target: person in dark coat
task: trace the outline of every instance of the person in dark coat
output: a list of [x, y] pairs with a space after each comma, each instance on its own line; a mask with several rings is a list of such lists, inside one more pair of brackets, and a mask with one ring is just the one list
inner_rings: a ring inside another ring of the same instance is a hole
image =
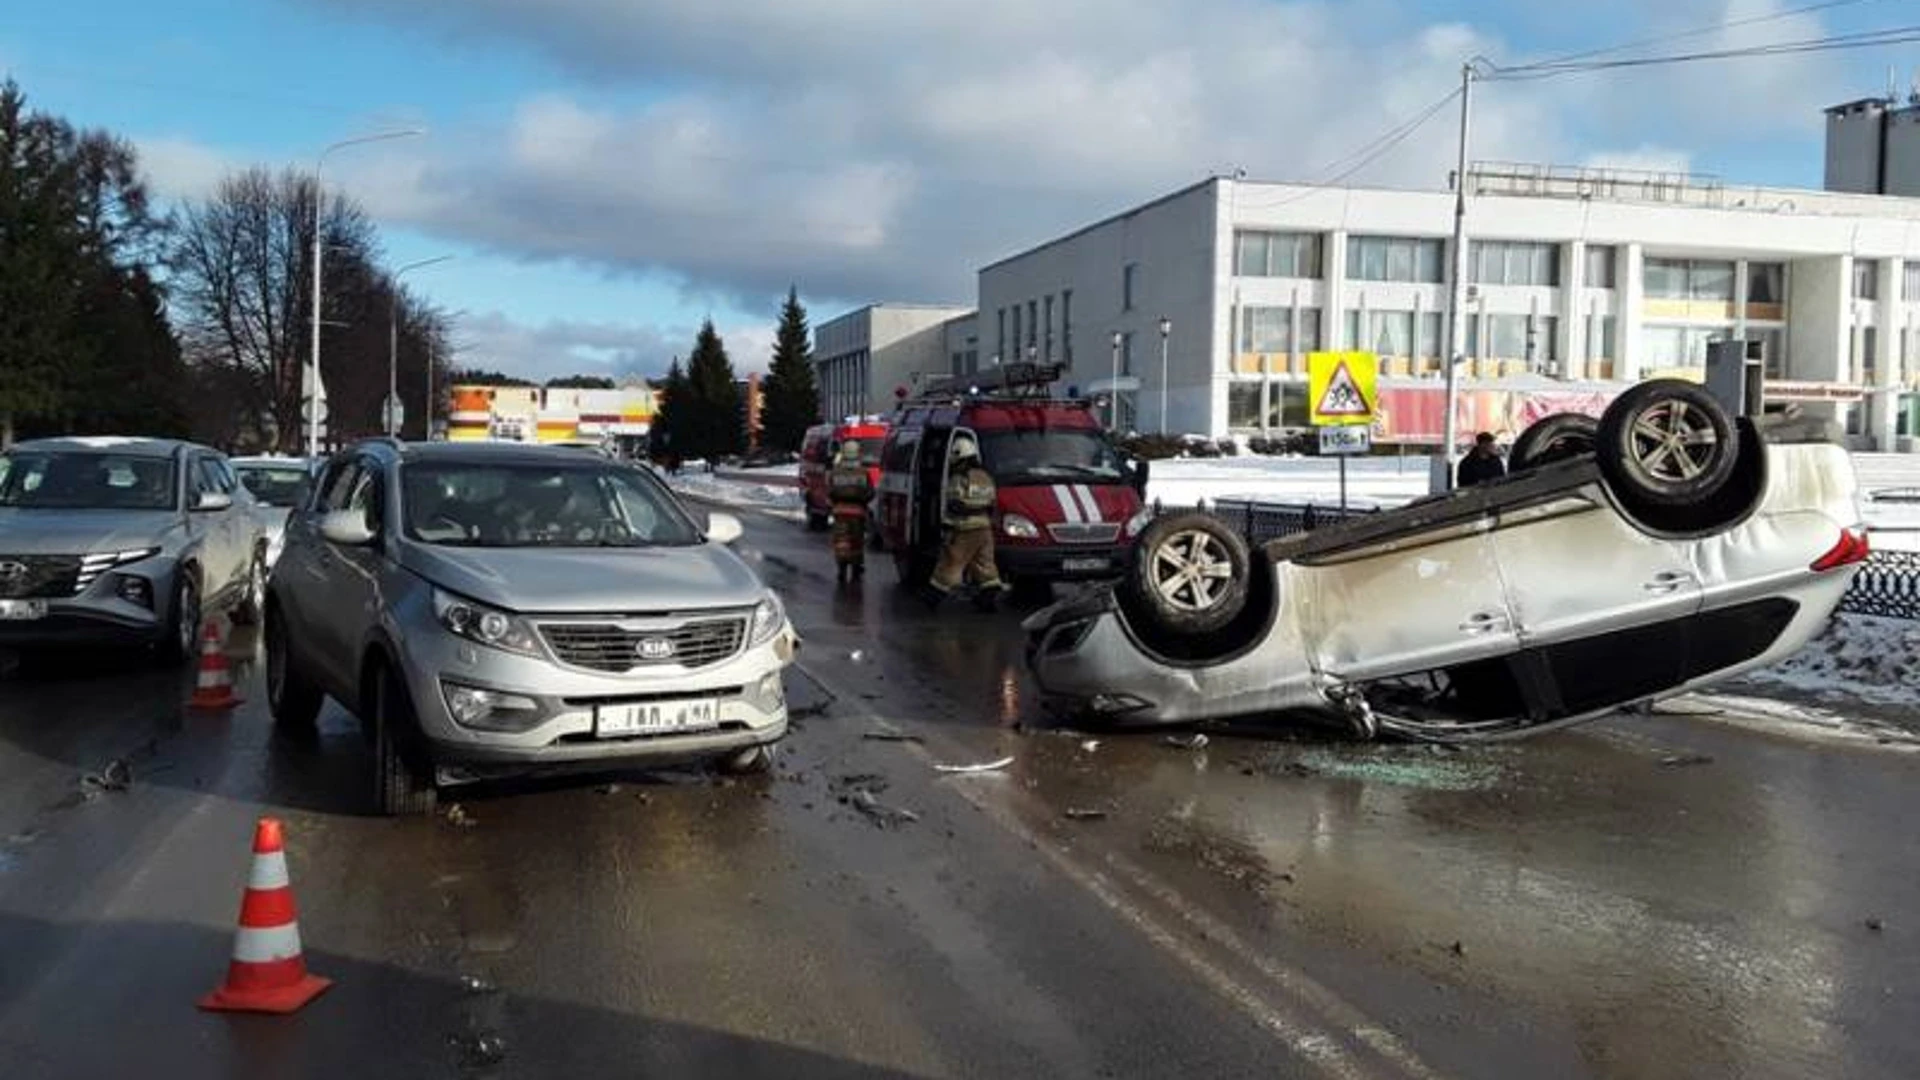
[[1499, 454], [1493, 434], [1481, 431], [1476, 438], [1474, 448], [1459, 462], [1456, 486], [1463, 488], [1500, 479], [1506, 475], [1505, 463]]

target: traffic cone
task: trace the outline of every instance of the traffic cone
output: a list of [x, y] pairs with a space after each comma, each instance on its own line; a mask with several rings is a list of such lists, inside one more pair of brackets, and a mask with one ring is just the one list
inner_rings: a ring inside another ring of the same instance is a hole
[[231, 674], [217, 627], [210, 619], [204, 632], [195, 688], [189, 706], [199, 710], [223, 710], [239, 705], [242, 701], [234, 694]]
[[257, 824], [250, 875], [243, 898], [229, 970], [223, 985], [198, 1001], [201, 1009], [292, 1014], [329, 987], [332, 981], [309, 973], [304, 964], [294, 902], [284, 854], [281, 822], [273, 818], [261, 818]]

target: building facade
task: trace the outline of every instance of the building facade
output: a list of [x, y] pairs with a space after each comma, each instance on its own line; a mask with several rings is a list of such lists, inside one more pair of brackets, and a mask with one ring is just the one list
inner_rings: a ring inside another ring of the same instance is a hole
[[[1481, 164], [1470, 170], [1464, 378], [1485, 387], [1531, 380], [1615, 383], [1665, 375], [1700, 377], [1708, 341], [1735, 338], [1759, 341], [1773, 396], [1834, 413], [1861, 446], [1894, 447], [1915, 430], [1920, 399], [1920, 200], [1727, 186], [1704, 177]], [[981, 269], [978, 320], [981, 356], [1063, 361], [1081, 393], [1118, 395], [1122, 428], [1251, 435], [1306, 424], [1306, 353], [1356, 348], [1378, 353], [1387, 381], [1439, 381], [1447, 353], [1452, 193], [1301, 186], [1213, 178]]]
[[823, 416], [831, 419], [890, 411], [898, 388], [909, 387], [924, 377], [947, 374], [952, 369], [946, 323], [971, 313], [965, 306], [872, 304], [819, 324], [814, 331], [813, 354]]

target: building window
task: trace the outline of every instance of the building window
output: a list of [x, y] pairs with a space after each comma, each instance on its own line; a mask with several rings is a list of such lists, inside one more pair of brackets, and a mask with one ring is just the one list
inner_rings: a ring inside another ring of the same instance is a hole
[[1473, 242], [1470, 246], [1470, 280], [1483, 284], [1533, 286], [1557, 286], [1559, 282], [1558, 247], [1550, 242]]
[[1022, 359], [1021, 352], [1022, 335], [1021, 330], [1021, 306], [1018, 302], [1012, 306], [1012, 336], [1010, 342], [1011, 351], [1003, 356], [1004, 363], [1013, 363]]
[[1004, 357], [1006, 350], [1007, 319], [1004, 307], [997, 310], [998, 327], [995, 353], [996, 357]]
[[1613, 361], [1618, 359], [1615, 320], [1611, 315], [1589, 315], [1586, 319], [1586, 341], [1585, 352], [1589, 361]]
[[1585, 285], [1589, 288], [1612, 289], [1616, 287], [1616, 249], [1610, 246], [1600, 245], [1589, 245], [1585, 253]]
[[1349, 238], [1347, 277], [1354, 280], [1438, 283], [1444, 280], [1444, 242], [1436, 239], [1355, 236]]
[[1135, 308], [1138, 265], [1137, 263], [1127, 263], [1123, 268], [1123, 311], [1131, 311]]
[[1877, 329], [1871, 326], [1863, 327], [1855, 337], [1855, 352], [1852, 369], [1854, 373], [1854, 380], [1857, 384], [1869, 386], [1877, 385], [1878, 366], [1877, 361]]
[[1784, 332], [1781, 328], [1757, 331], [1749, 331], [1749, 337], [1760, 341], [1763, 364], [1764, 377], [1771, 379], [1786, 379], [1785, 362]]
[[1903, 276], [1903, 298], [1908, 301], [1920, 301], [1920, 262], [1909, 262], [1905, 264]]
[[1445, 345], [1444, 339], [1443, 316], [1437, 312], [1423, 313], [1419, 319], [1413, 355], [1418, 358], [1438, 360], [1443, 354]]
[[1244, 353], [1304, 353], [1320, 349], [1319, 309], [1300, 309], [1300, 342], [1292, 341], [1292, 309], [1288, 307], [1262, 307], [1251, 306], [1242, 308], [1242, 338], [1240, 351]]
[[1523, 361], [1532, 369], [1546, 362], [1557, 360], [1557, 318], [1553, 316], [1532, 316], [1521, 314], [1490, 314], [1485, 316], [1487, 341], [1485, 350], [1474, 354], [1490, 359]]
[[1054, 295], [1048, 294], [1044, 300], [1045, 331], [1044, 336], [1044, 361], [1051, 364], [1054, 358]]
[[1264, 383], [1255, 381], [1237, 381], [1228, 384], [1228, 427], [1239, 429], [1253, 429], [1262, 427], [1262, 417], [1264, 410]]
[[1708, 342], [1728, 339], [1731, 330], [1724, 327], [1695, 327], [1650, 325], [1642, 327], [1640, 334], [1641, 357], [1642, 366], [1647, 369], [1704, 368]]
[[1062, 362], [1070, 367], [1073, 361], [1072, 336], [1071, 329], [1072, 323], [1071, 308], [1072, 290], [1067, 289], [1061, 291], [1061, 320]]
[[1866, 259], [1855, 259], [1853, 265], [1853, 296], [1862, 299], [1878, 299], [1878, 262]]
[[1282, 232], [1247, 231], [1236, 233], [1236, 275], [1248, 277], [1317, 278], [1321, 275], [1321, 238], [1318, 234]]
[[1030, 351], [1037, 346], [1038, 332], [1038, 302], [1030, 299], [1027, 303], [1027, 329], [1026, 346]]
[[1734, 298], [1734, 265], [1731, 261], [1667, 259], [1648, 259], [1644, 262], [1643, 281], [1645, 294], [1648, 298], [1661, 299], [1732, 302]]
[[1369, 311], [1364, 314], [1366, 324], [1362, 325], [1362, 312], [1350, 309], [1346, 313], [1346, 330], [1348, 340], [1356, 350], [1373, 352], [1382, 357], [1403, 357], [1412, 355], [1413, 312], [1403, 311]]
[[1121, 341], [1121, 372], [1123, 376], [1133, 374], [1134, 333], [1130, 331], [1123, 333]]
[[1748, 265], [1748, 283], [1746, 301], [1750, 304], [1777, 306], [1784, 303], [1784, 282], [1785, 264], [1775, 262], [1769, 263], [1755, 262]]

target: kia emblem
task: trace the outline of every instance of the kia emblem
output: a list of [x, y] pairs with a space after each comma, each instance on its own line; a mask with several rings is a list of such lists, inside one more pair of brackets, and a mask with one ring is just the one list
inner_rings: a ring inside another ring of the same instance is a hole
[[668, 638], [655, 637], [642, 639], [635, 648], [639, 657], [644, 660], [657, 661], [671, 658], [675, 653], [674, 643]]

